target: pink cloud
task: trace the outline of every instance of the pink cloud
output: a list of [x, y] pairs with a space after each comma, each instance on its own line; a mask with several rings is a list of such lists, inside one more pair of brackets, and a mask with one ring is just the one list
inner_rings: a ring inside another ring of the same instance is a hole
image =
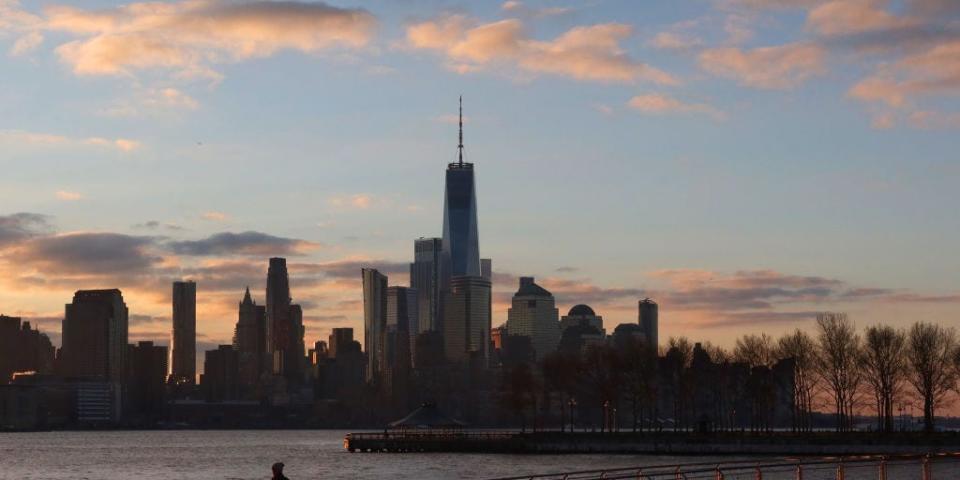
[[715, 75], [733, 80], [744, 86], [765, 89], [789, 89], [800, 85], [810, 78], [825, 73], [825, 53], [822, 47], [815, 44], [796, 43], [779, 46], [764, 47], [747, 50], [731, 47], [716, 48], [706, 50], [699, 56], [699, 63], [702, 68]]

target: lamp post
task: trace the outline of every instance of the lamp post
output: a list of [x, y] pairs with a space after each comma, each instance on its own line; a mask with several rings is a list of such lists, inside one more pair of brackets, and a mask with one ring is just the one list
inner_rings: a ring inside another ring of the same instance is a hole
[[574, 415], [575, 409], [577, 405], [576, 399], [571, 397], [568, 403], [570, 412], [570, 429], [571, 433], [575, 433], [575, 420]]
[[601, 427], [601, 433], [602, 433], [609, 429], [609, 419], [608, 415], [609, 405], [610, 404], [609, 400], [605, 400], [603, 404], [603, 423]]

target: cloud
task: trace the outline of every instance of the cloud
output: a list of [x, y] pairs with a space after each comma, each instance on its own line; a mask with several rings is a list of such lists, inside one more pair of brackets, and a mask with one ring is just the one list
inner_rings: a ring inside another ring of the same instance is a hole
[[337, 196], [331, 197], [328, 201], [329, 204], [335, 207], [345, 207], [357, 209], [368, 209], [374, 205], [375, 201], [373, 195], [362, 193], [345, 196]]
[[182, 231], [186, 229], [181, 226], [171, 223], [163, 223], [154, 220], [150, 220], [143, 223], [136, 224], [131, 227], [137, 229], [156, 230], [162, 228], [172, 231]]
[[834, 0], [815, 7], [808, 14], [806, 25], [807, 28], [820, 34], [829, 36], [858, 34], [875, 31], [886, 31], [913, 27], [917, 25], [915, 20], [896, 16], [884, 10], [884, 6], [890, 2], [886, 0]]
[[318, 244], [303, 240], [279, 237], [255, 231], [247, 231], [239, 233], [225, 232], [215, 234], [201, 240], [174, 241], [167, 243], [168, 247], [176, 254], [194, 256], [229, 255], [249, 255], [265, 257], [283, 255], [301, 255], [310, 250], [317, 248]]
[[960, 95], [960, 39], [954, 41], [938, 44], [924, 50], [906, 55], [890, 65], [883, 65], [877, 68], [875, 72], [854, 85], [848, 92], [850, 96], [866, 102], [879, 102], [895, 108], [908, 107], [913, 97], [939, 94]]
[[717, 120], [722, 120], [726, 117], [724, 113], [710, 105], [701, 103], [686, 103], [665, 94], [653, 93], [635, 96], [628, 101], [627, 105], [635, 110], [647, 114], [657, 115], [670, 114], [698, 113], [710, 116]]
[[515, 0], [507, 0], [501, 6], [501, 10], [511, 14], [523, 17], [538, 18], [561, 15], [571, 13], [574, 9], [570, 7], [555, 7], [533, 8], [528, 7], [522, 2]]
[[811, 77], [824, 73], [824, 61], [825, 53], [822, 47], [815, 44], [801, 43], [794, 43], [780, 46], [764, 47], [747, 50], [731, 47], [708, 49], [700, 54], [699, 63], [702, 68], [717, 76], [737, 81], [740, 85], [764, 89], [789, 89], [798, 86]]
[[198, 101], [188, 94], [181, 90], [173, 87], [143, 88], [138, 87], [126, 98], [118, 101], [109, 107], [98, 110], [99, 114], [115, 117], [129, 117], [150, 114], [166, 113], [179, 110], [196, 110], [200, 105]]
[[201, 214], [201, 218], [205, 220], [217, 222], [221, 222], [225, 221], [230, 217], [226, 214], [221, 212], [215, 211], [209, 211]]
[[407, 44], [414, 49], [426, 49], [443, 53], [452, 69], [461, 73], [473, 72], [493, 66], [516, 68], [529, 74], [552, 74], [584, 81], [615, 82], [629, 83], [644, 81], [670, 85], [677, 84], [678, 80], [668, 73], [633, 59], [621, 48], [620, 43], [633, 33], [629, 25], [613, 23], [574, 27], [548, 41], [536, 40], [528, 36], [521, 21], [516, 19], [508, 19], [490, 23], [480, 24], [461, 15], [453, 15], [436, 20], [418, 23], [408, 26], [406, 33]]
[[21, 212], [8, 215], [0, 215], [0, 247], [47, 233], [52, 230], [48, 216], [34, 213]]
[[276, 1], [185, 0], [171, 3], [137, 3], [101, 10], [88, 10], [67, 6], [47, 7], [42, 18], [42, 28], [78, 37], [57, 47], [56, 53], [77, 75], [130, 75], [139, 70], [170, 70], [180, 77], [202, 77], [217, 79], [221, 76], [213, 67], [218, 64], [269, 56], [283, 49], [312, 53], [338, 48], [356, 49], [367, 46], [373, 35], [377, 19], [365, 10], [334, 7], [322, 2]]
[[40, 46], [45, 38], [43, 36], [40, 32], [34, 31], [28, 33], [16, 40], [9, 53], [13, 56], [21, 56], [31, 52]]
[[685, 51], [693, 50], [703, 46], [703, 42], [701, 38], [677, 32], [666, 31], [660, 32], [648, 43], [655, 48], [666, 50]]
[[342, 279], [360, 279], [361, 269], [366, 268], [374, 268], [388, 276], [401, 276], [409, 274], [409, 262], [401, 262], [379, 259], [345, 259], [336, 261], [323, 263], [297, 263], [289, 265], [290, 270], [303, 274], [321, 274], [327, 278]]
[[93, 233], [79, 232], [36, 238], [26, 242], [16, 249], [12, 257], [25, 266], [35, 268], [42, 273], [51, 275], [70, 274], [92, 274], [99, 275], [124, 272], [143, 272], [162, 260], [155, 252], [150, 252], [155, 240], [151, 237], [133, 236], [114, 233]]
[[58, 190], [60, 191], [55, 192], [55, 195], [58, 199], [66, 201], [74, 201], [79, 200], [84, 198], [82, 194], [75, 192], [63, 190]]
[[58, 134], [31, 132], [22, 130], [0, 130], [0, 143], [12, 146], [63, 147], [79, 147], [88, 146], [113, 148], [125, 152], [129, 152], [140, 147], [140, 141], [122, 138], [110, 139], [100, 137], [72, 138]]

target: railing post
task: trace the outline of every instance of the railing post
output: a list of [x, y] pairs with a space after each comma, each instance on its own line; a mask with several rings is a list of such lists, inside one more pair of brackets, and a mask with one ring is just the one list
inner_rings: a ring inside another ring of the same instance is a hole
[[842, 460], [838, 463], [836, 475], [836, 480], [844, 480], [845, 478], [844, 466], [843, 465]]
[[930, 464], [930, 455], [928, 454], [923, 458], [922, 465], [922, 480], [932, 480]]
[[878, 480], [887, 480], [886, 457], [882, 457], [879, 464], [878, 471]]
[[796, 480], [803, 480], [803, 474], [802, 465], [797, 463], [796, 468]]
[[724, 480], [724, 476], [721, 470], [719, 465], [717, 465], [716, 470], [715, 480]]
[[762, 480], [763, 477], [762, 472], [759, 465], [758, 464], [755, 468], [755, 480]]
[[678, 465], [675, 470], [675, 480], [685, 480], [685, 476], [681, 473], [681, 469]]

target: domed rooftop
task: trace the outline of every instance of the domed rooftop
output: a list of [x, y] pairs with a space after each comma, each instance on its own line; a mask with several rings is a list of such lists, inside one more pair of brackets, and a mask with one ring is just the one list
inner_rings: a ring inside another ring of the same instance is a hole
[[570, 316], [596, 316], [595, 312], [590, 306], [583, 304], [578, 304], [571, 308], [568, 314]]

